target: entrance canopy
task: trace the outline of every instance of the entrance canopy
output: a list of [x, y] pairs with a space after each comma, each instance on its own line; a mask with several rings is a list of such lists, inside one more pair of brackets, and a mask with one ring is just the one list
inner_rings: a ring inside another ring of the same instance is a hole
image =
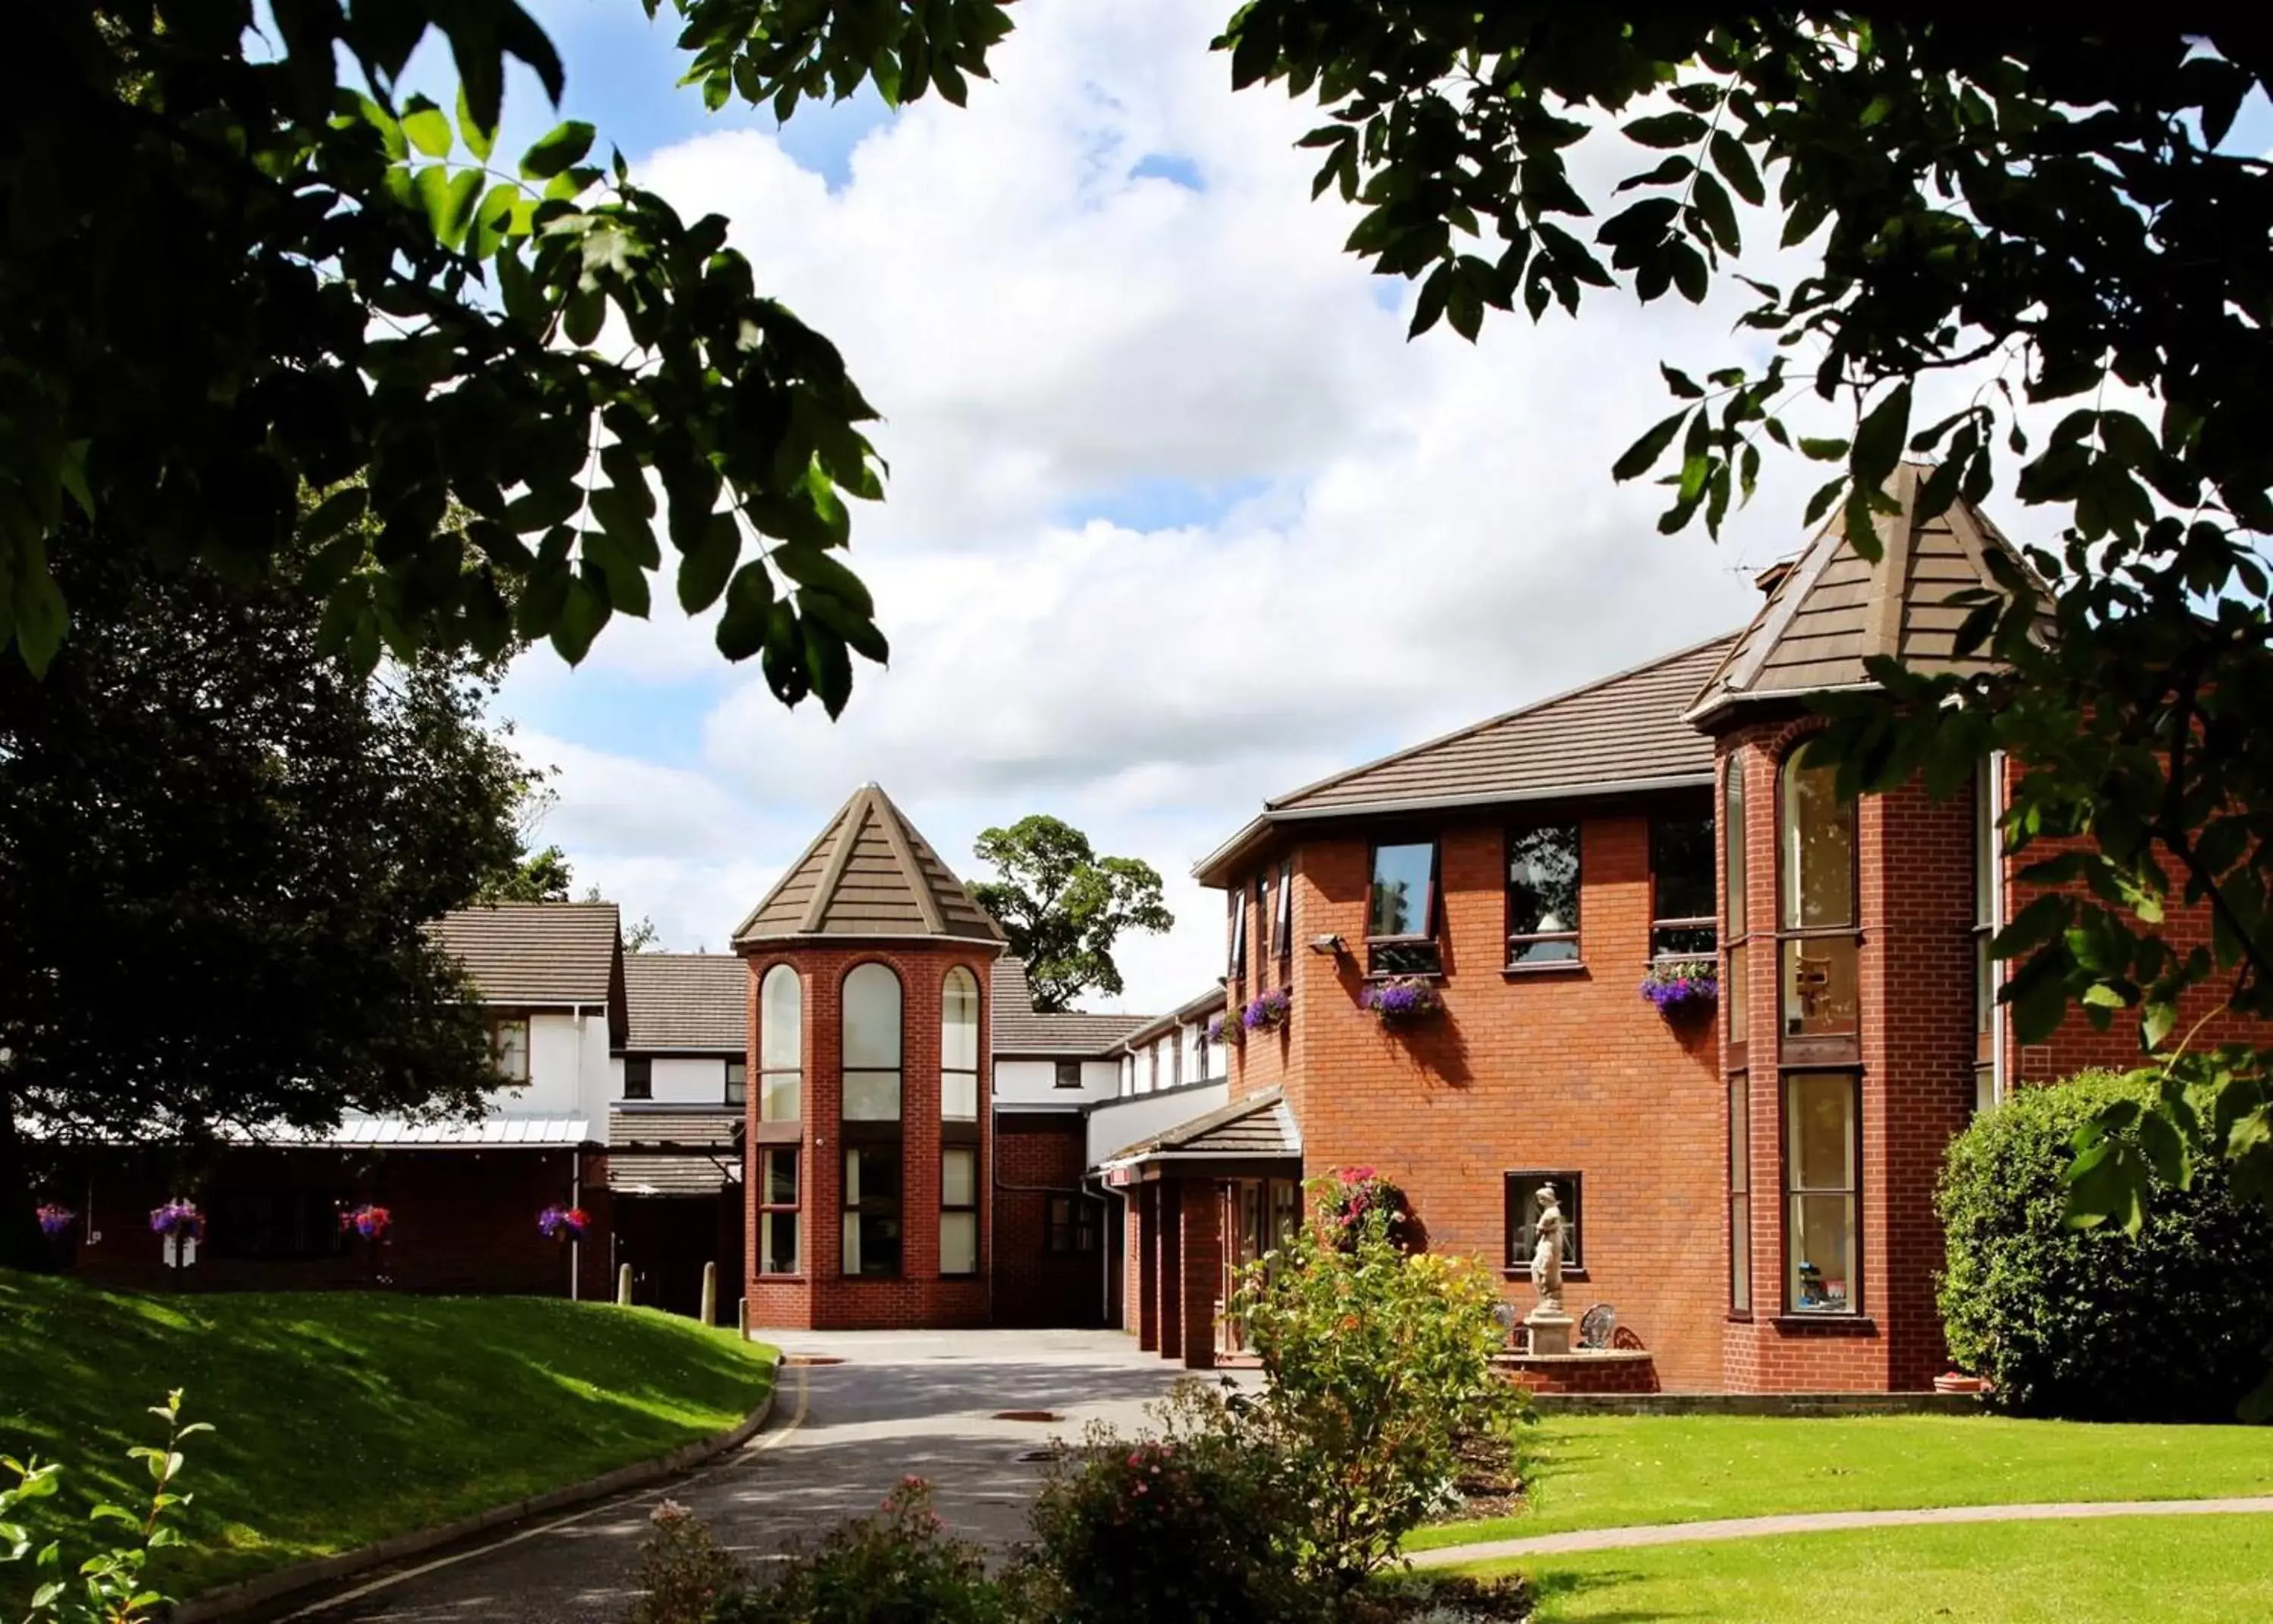
[[1107, 1187], [1120, 1187], [1166, 1179], [1288, 1176], [1299, 1174], [1302, 1158], [1301, 1132], [1279, 1089], [1273, 1088], [1200, 1115], [1121, 1150], [1099, 1166]]

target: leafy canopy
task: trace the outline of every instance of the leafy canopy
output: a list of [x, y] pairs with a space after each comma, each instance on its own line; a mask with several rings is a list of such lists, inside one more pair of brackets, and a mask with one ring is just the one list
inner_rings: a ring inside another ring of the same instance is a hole
[[1159, 872], [1139, 859], [1097, 856], [1086, 834], [1057, 819], [1037, 813], [1005, 828], [987, 828], [978, 836], [975, 853], [996, 870], [998, 879], [971, 886], [976, 899], [1003, 925], [1013, 955], [1024, 960], [1037, 1010], [1064, 1011], [1088, 990], [1117, 995], [1124, 985], [1111, 950], [1124, 931], [1167, 932], [1174, 921], [1162, 902], [1162, 881]]

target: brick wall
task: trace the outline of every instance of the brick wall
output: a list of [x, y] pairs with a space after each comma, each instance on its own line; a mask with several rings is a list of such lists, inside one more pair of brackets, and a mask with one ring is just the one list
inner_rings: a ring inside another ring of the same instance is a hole
[[[1715, 1388], [1722, 1370], [1724, 1114], [1710, 1021], [1668, 1022], [1638, 991], [1650, 954], [1649, 812], [1697, 813], [1706, 800], [1690, 797], [1590, 807], [1581, 822], [1581, 967], [1504, 973], [1504, 826], [1497, 818], [1457, 819], [1409, 832], [1441, 837], [1445, 1015], [1428, 1026], [1392, 1033], [1361, 1007], [1369, 847], [1366, 837], [1309, 840], [1295, 850], [1294, 1014], [1287, 1032], [1252, 1036], [1233, 1059], [1233, 1094], [1283, 1085], [1302, 1129], [1306, 1171], [1315, 1176], [1345, 1164], [1369, 1164], [1406, 1188], [1435, 1252], [1472, 1254], [1498, 1270], [1504, 1264], [1504, 1173], [1572, 1170], [1583, 1177], [1585, 1269], [1568, 1288], [1576, 1306], [1607, 1301], [1650, 1347], [1668, 1387]], [[1504, 1272], [1507, 1298], [1526, 1311], [1534, 1299], [1527, 1275]], [[1310, 952], [1308, 939], [1332, 932], [1350, 945], [1339, 956]], [[1544, 822], [1578, 815], [1546, 805], [1530, 811]]]
[[[763, 944], [750, 956], [748, 1139], [754, 1171], [761, 1149], [758, 984], [773, 964], [787, 962], [798, 969], [802, 984], [803, 1138], [799, 1143], [802, 1274], [797, 1276], [752, 1276], [747, 1283], [752, 1326], [823, 1328], [882, 1328], [973, 1326], [987, 1322], [994, 1164], [991, 1115], [982, 1105], [991, 1096], [991, 1012], [983, 995], [994, 952], [982, 945], [927, 939], [870, 944]], [[846, 974], [866, 962], [887, 964], [899, 975], [902, 989], [902, 1269], [896, 1277], [848, 1277], [841, 1272], [843, 1165], [841, 1037], [842, 986]], [[957, 964], [976, 976], [980, 990], [979, 1185], [982, 1194], [979, 1274], [948, 1278], [938, 1272], [941, 1183], [941, 1020], [942, 978]], [[746, 1256], [756, 1269], [759, 1178], [746, 1179]]]
[[[1076, 1113], [994, 1112], [994, 1196], [993, 1321], [1002, 1326], [1095, 1328], [1104, 1323], [1104, 1215], [1099, 1199], [1082, 1190], [1085, 1157], [1085, 1119]], [[1048, 1250], [1048, 1205], [1053, 1195], [1088, 1205], [1099, 1250], [1054, 1254]]]

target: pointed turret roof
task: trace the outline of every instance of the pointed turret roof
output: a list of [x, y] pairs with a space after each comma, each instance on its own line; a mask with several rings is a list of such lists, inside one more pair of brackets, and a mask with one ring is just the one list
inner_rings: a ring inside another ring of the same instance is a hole
[[928, 937], [1001, 944], [1006, 939], [1001, 929], [880, 787], [869, 782], [854, 793], [798, 861], [735, 931], [734, 944], [799, 938]]
[[1872, 656], [1892, 655], [1920, 673], [1967, 672], [1991, 669], [1995, 663], [1984, 650], [1958, 656], [1954, 639], [1972, 605], [1951, 603], [1954, 595], [1974, 588], [1999, 589], [1986, 560], [1999, 552], [2025, 575], [2031, 573], [2016, 550], [1979, 509], [1961, 498], [1938, 517], [1921, 519], [1917, 511], [1919, 490], [1932, 467], [1905, 462], [1887, 487], [1901, 508], [1876, 520], [1882, 557], [1868, 563], [1849, 544], [1837, 516], [1790, 565], [1764, 578], [1769, 593], [1758, 615], [1716, 665], [1688, 711], [1687, 719], [1703, 728], [1738, 704], [1875, 685], [1864, 662]]

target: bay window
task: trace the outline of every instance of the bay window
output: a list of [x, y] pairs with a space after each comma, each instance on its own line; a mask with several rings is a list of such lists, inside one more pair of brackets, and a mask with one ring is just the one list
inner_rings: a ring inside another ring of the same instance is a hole
[[794, 1275], [799, 1273], [799, 1150], [793, 1147], [762, 1149], [759, 1153], [759, 1271], [765, 1275]]
[[1744, 773], [1749, 752], [1741, 748], [1731, 752], [1724, 767], [1720, 825], [1723, 859], [1725, 904], [1725, 970], [1722, 982], [1722, 1000], [1727, 1020], [1728, 1041], [1734, 1049], [1745, 1044], [1747, 1032], [1748, 986], [1746, 942], [1748, 938]]
[[1729, 1305], [1732, 1313], [1749, 1313], [1752, 1306], [1751, 1221], [1749, 1176], [1751, 1167], [1748, 1076], [1742, 1072], [1730, 1076], [1728, 1086], [1729, 1165]]
[[1506, 921], [1507, 964], [1511, 967], [1579, 961], [1580, 829], [1575, 822], [1509, 831], [1507, 838]]
[[903, 992], [900, 978], [889, 966], [873, 962], [857, 965], [844, 976], [841, 990], [840, 1057], [842, 1061], [841, 1127], [844, 1142], [842, 1269], [845, 1276], [897, 1276], [902, 1269]]
[[1972, 836], [1974, 874], [1974, 911], [1973, 944], [1976, 1028], [1975, 1085], [1976, 1111], [1987, 1109], [1996, 1101], [1994, 1014], [1998, 993], [1996, 968], [1989, 949], [1997, 928], [1999, 849], [1995, 781], [1992, 763], [1984, 762], [1975, 775]]
[[1367, 935], [1368, 973], [1377, 975], [1433, 975], [1442, 971], [1441, 952], [1437, 939], [1438, 865], [1437, 847], [1434, 841], [1377, 843], [1372, 851]]
[[978, 981], [968, 969], [958, 966], [949, 969], [942, 982], [941, 1114], [943, 1121], [976, 1122], [979, 1111], [979, 1007]]
[[849, 1144], [844, 1153], [842, 1269], [847, 1276], [896, 1276], [902, 1267], [901, 1146], [897, 1141]]
[[1859, 1177], [1860, 1145], [1859, 1078], [1847, 1072], [1794, 1072], [1784, 1078], [1784, 1121], [1787, 1266], [1786, 1309], [1792, 1313], [1855, 1313], [1861, 1309]]
[[870, 962], [855, 967], [844, 979], [842, 1012], [843, 1114], [846, 1121], [899, 1123], [902, 1112], [902, 991], [898, 976], [887, 965]]
[[949, 1146], [942, 1151], [940, 1232], [940, 1269], [942, 1275], [971, 1275], [978, 1271], [979, 1238], [979, 1152], [975, 1146]]
[[777, 964], [768, 971], [760, 984], [760, 1119], [761, 1123], [796, 1123], [800, 1119], [802, 1048], [801, 982], [798, 972], [788, 964]]
[[1781, 807], [1779, 939], [1782, 1025], [1786, 1059], [1853, 1058], [1859, 1030], [1856, 808], [1836, 797], [1836, 770], [1829, 762], [1817, 763], [1812, 746], [1803, 746], [1784, 764]]

